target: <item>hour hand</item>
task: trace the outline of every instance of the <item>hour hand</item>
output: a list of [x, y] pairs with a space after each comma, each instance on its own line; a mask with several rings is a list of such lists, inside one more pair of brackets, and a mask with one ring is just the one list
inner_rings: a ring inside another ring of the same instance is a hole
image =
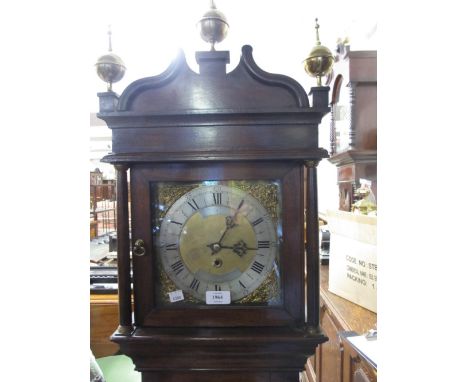
[[222, 249], [232, 249], [234, 253], [241, 257], [245, 255], [246, 254], [248, 250], [257, 250], [257, 248], [252, 248], [248, 247], [246, 243], [242, 240], [241, 240], [231, 246], [228, 246], [220, 245], [221, 250]]

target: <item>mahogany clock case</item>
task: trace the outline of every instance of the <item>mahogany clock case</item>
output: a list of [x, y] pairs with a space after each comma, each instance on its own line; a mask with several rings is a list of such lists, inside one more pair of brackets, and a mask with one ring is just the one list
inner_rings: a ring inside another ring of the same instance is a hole
[[[243, 46], [239, 64], [232, 72], [226, 73], [229, 51], [197, 52], [196, 57], [200, 67], [199, 73], [192, 72], [182, 53], [163, 74], [135, 81], [119, 96], [112, 92], [100, 93], [100, 117], [112, 131], [112, 152], [102, 160], [117, 168], [119, 292], [119, 327], [112, 337], [123, 353], [129, 355], [142, 373], [143, 381], [212, 381], [216, 380], [269, 381], [294, 381], [317, 345], [327, 340], [319, 328], [319, 262], [316, 164], [329, 154], [318, 146], [318, 125], [328, 110], [328, 87], [311, 88], [313, 105], [300, 84], [287, 76], [268, 73], [259, 68], [253, 59], [251, 46]], [[155, 286], [159, 276], [155, 271], [156, 256], [153, 250], [151, 191], [154, 184], [169, 182], [240, 181], [272, 181], [280, 184], [282, 237], [279, 253], [281, 295], [280, 304], [235, 304], [215, 306], [200, 304], [159, 304]], [[130, 249], [138, 238], [144, 241], [146, 255], [133, 257], [133, 302], [130, 287]], [[131, 243], [129, 225], [127, 177], [129, 170], [131, 187]]]

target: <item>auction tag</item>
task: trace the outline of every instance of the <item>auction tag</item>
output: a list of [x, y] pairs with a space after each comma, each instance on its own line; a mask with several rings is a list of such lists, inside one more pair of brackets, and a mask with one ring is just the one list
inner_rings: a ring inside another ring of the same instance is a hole
[[170, 301], [171, 302], [175, 302], [179, 301], [184, 300], [184, 296], [182, 290], [175, 290], [177, 291], [170, 292], [168, 293]]
[[230, 304], [231, 302], [231, 296], [230, 291], [206, 291], [206, 304]]

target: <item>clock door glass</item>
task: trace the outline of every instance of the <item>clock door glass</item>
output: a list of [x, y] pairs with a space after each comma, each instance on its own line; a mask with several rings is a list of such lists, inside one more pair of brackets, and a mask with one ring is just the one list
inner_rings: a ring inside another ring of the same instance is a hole
[[191, 183], [181, 182], [154, 182], [152, 188], [153, 243], [155, 255], [157, 305], [170, 305], [173, 291], [179, 296], [183, 294], [183, 300], [177, 299], [177, 304], [206, 304], [206, 292], [222, 292], [231, 304], [276, 305], [281, 303], [280, 273], [281, 209], [281, 196], [280, 183], [276, 181], [204, 181]]

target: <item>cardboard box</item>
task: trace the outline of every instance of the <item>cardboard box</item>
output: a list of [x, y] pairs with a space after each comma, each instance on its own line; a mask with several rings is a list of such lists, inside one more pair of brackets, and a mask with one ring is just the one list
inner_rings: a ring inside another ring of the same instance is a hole
[[329, 291], [349, 300], [374, 312], [377, 310], [377, 217], [358, 215], [343, 211], [327, 211], [328, 224], [330, 232], [329, 287]]

